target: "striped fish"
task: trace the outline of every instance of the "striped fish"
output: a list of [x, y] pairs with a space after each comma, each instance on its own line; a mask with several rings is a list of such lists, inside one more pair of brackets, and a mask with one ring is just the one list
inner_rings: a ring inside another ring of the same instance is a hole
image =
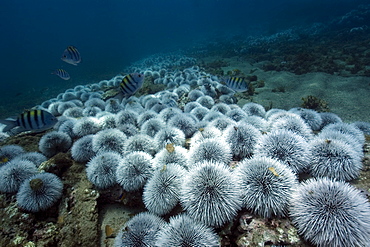
[[120, 88], [126, 98], [136, 93], [136, 91], [142, 87], [144, 80], [144, 74], [136, 73], [132, 73], [125, 76], [120, 84]]
[[62, 79], [65, 80], [69, 80], [70, 78], [70, 76], [68, 72], [63, 69], [57, 69], [50, 74], [53, 74], [58, 76]]
[[248, 86], [249, 82], [246, 81], [246, 78], [242, 77], [232, 77], [225, 79], [225, 83], [228, 87], [237, 92], [244, 92], [248, 90]]
[[77, 64], [81, 62], [81, 56], [79, 52], [76, 47], [72, 46], [68, 46], [64, 51], [61, 58], [64, 61], [70, 64], [77, 66]]
[[26, 111], [19, 115], [16, 120], [0, 120], [0, 123], [7, 125], [3, 128], [3, 132], [11, 131], [14, 135], [21, 132], [28, 131], [37, 132], [46, 130], [54, 126], [58, 121], [56, 117], [47, 111], [39, 109], [35, 109], [37, 110], [32, 110]]

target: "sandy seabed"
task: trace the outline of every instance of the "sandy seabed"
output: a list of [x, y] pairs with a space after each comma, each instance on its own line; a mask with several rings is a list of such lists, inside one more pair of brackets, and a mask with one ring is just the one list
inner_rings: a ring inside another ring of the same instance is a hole
[[[301, 75], [295, 75], [294, 73], [282, 71], [265, 71], [261, 69], [264, 62], [254, 63], [233, 58], [223, 59], [230, 66], [221, 68], [226, 72], [238, 69], [245, 74], [249, 74], [253, 71], [253, 75], [257, 75], [258, 79], [265, 81], [265, 87], [255, 89], [257, 94], [253, 95], [252, 101], [268, 108], [270, 106], [277, 108], [288, 110], [291, 108], [301, 106], [302, 102], [302, 98], [312, 95], [326, 101], [331, 112], [335, 113], [345, 122], [363, 121], [370, 122], [370, 78], [362, 76], [350, 76], [346, 77], [319, 72], [314, 72]], [[279, 87], [284, 87], [285, 92], [273, 92], [272, 90]], [[238, 104], [242, 105], [247, 102], [240, 100]], [[213, 57], [206, 60], [213, 61], [218, 59]]]

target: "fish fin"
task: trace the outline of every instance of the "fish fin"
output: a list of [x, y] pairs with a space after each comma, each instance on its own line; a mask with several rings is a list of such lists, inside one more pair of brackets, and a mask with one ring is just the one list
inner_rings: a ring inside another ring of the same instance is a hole
[[6, 125], [3, 129], [2, 131], [4, 132], [8, 132], [9, 131], [17, 126], [16, 121], [17, 120], [11, 120], [7, 119], [5, 120], [0, 120], [0, 123]]

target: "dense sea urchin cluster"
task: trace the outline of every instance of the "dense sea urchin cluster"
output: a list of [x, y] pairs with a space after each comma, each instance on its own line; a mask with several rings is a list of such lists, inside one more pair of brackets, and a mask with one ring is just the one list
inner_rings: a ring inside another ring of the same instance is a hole
[[[0, 148], [0, 192], [16, 193], [22, 183], [27, 184], [18, 193], [18, 205], [27, 211], [34, 212], [45, 210], [59, 200], [61, 185], [56, 178], [30, 184], [27, 179], [37, 173], [37, 167], [48, 158], [47, 164], [70, 154], [75, 162], [86, 164], [86, 174], [94, 189], [100, 190], [103, 200], [98, 200], [98, 204], [114, 200], [124, 204], [128, 201], [144, 210], [143, 205], [150, 211], [133, 217], [121, 230], [115, 241], [117, 246], [220, 246], [219, 242], [212, 228], [220, 228], [247, 211], [266, 218], [287, 217], [287, 209], [291, 207], [291, 216], [303, 237], [320, 246], [360, 246], [368, 240], [368, 204], [343, 188], [342, 183], [332, 181], [327, 178], [347, 181], [357, 178], [362, 166], [364, 133], [370, 133], [368, 123], [345, 124], [337, 115], [299, 108], [288, 111], [273, 108], [266, 112], [264, 106], [250, 102], [243, 106], [237, 105], [237, 94], [231, 89], [220, 83], [220, 79], [193, 65], [195, 61], [176, 56], [170, 56], [171, 64], [164, 59], [145, 61], [129, 68], [129, 73], [136, 72], [148, 76], [147, 82], [151, 81], [164, 90], [151, 94], [121, 98], [120, 94], [115, 96], [105, 89], [117, 87], [122, 80], [122, 75], [96, 83], [75, 87], [41, 104], [60, 119], [53, 130], [44, 134], [39, 143], [40, 156], [28, 154], [19, 146], [4, 146]], [[298, 184], [296, 176], [308, 173], [315, 177], [326, 177], [310, 189], [305, 190], [306, 183], [311, 185], [311, 180]], [[174, 64], [190, 67], [183, 70], [172, 70]], [[107, 188], [117, 189], [123, 195], [118, 195]], [[72, 163], [74, 168], [83, 169], [81, 164]], [[167, 225], [159, 215], [167, 219], [172, 216]], [[328, 188], [322, 190], [318, 184], [325, 184]], [[127, 198], [142, 199], [142, 203]], [[343, 226], [334, 221], [339, 218]], [[329, 230], [333, 225], [335, 232]], [[61, 152], [66, 152], [55, 158]]]

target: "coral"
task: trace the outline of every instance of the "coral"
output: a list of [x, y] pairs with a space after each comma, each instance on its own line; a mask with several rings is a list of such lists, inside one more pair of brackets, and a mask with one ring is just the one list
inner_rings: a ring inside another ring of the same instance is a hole
[[214, 246], [219, 246], [218, 234], [214, 233], [212, 229], [202, 224], [195, 221], [186, 214], [182, 214], [170, 218], [169, 224], [159, 231], [155, 246], [163, 247], [166, 246], [180, 247], [181, 246], [195, 246], [199, 247]]
[[328, 103], [324, 100], [312, 95], [308, 95], [308, 96], [302, 98], [303, 103], [302, 101], [301, 107], [314, 110], [318, 112], [329, 112]]
[[316, 246], [341, 246], [345, 247], [356, 246], [367, 246], [370, 241], [370, 205], [366, 198], [356, 189], [347, 183], [334, 181], [327, 178], [311, 179], [304, 182], [298, 187], [295, 193], [293, 193], [291, 202], [290, 215], [300, 234]]
[[162, 169], [163, 165], [170, 164], [176, 164], [181, 166], [185, 168], [188, 168], [188, 151], [184, 148], [180, 146], [176, 146], [172, 143], [166, 145], [166, 147], [156, 154], [153, 160], [154, 167], [158, 169]]
[[304, 138], [288, 130], [279, 130], [273, 131], [265, 135], [263, 135], [256, 149], [255, 153], [259, 155], [276, 159], [284, 163], [289, 167], [296, 173], [300, 173], [305, 171], [310, 163], [311, 157], [310, 146]]
[[258, 103], [248, 102], [250, 103], [246, 103], [242, 108], [247, 114], [249, 116], [258, 116], [264, 118], [265, 118], [266, 114], [266, 112], [265, 108], [261, 105], [257, 104]]
[[232, 158], [232, 151], [229, 144], [222, 138], [209, 138], [194, 144], [189, 151], [189, 165], [192, 166], [199, 162], [211, 161], [209, 162], [219, 162], [225, 165], [228, 165]]
[[73, 159], [78, 162], [82, 162], [83, 163], [89, 161], [96, 154], [93, 150], [92, 145], [93, 135], [88, 135], [81, 138], [74, 142], [71, 149], [71, 153], [72, 159]]
[[104, 152], [110, 152], [108, 151], [116, 152], [120, 154], [123, 154], [125, 150], [125, 143], [127, 139], [125, 135], [120, 130], [116, 129], [105, 129], [107, 130], [102, 130], [97, 133], [93, 136], [92, 143], [92, 148], [95, 153]]
[[143, 123], [141, 127], [141, 133], [144, 134], [149, 135], [147, 136], [153, 137], [162, 129], [165, 127], [165, 122], [164, 122], [159, 118], [152, 118]]
[[146, 208], [152, 213], [159, 215], [164, 215], [170, 212], [179, 202], [180, 190], [182, 183], [182, 178], [186, 175], [187, 171], [182, 167], [178, 165], [174, 164], [164, 163], [170, 165], [163, 165], [162, 169], [158, 169], [154, 172], [152, 177], [148, 180], [144, 188], [143, 195], [143, 201]]
[[63, 184], [61, 180], [55, 174], [45, 172], [43, 173], [37, 174], [29, 178], [22, 183], [17, 194], [17, 202], [18, 206], [24, 210], [31, 212], [37, 212], [42, 211], [47, 209], [53, 205], [61, 198], [63, 189]]
[[358, 151], [356, 152], [351, 145], [339, 140], [333, 139], [316, 138], [310, 142], [311, 150], [310, 170], [310, 174], [314, 177], [327, 177], [343, 181], [349, 181], [357, 178], [362, 168], [361, 156]]
[[118, 234], [115, 238], [114, 245], [116, 247], [153, 246], [155, 245], [155, 241], [159, 230], [166, 224], [164, 220], [159, 217], [148, 212], [144, 212], [138, 214], [133, 217], [128, 221], [126, 223], [120, 230]]
[[116, 179], [117, 183], [121, 185], [122, 188], [126, 191], [136, 191], [143, 188], [148, 179], [152, 176], [153, 170], [152, 157], [148, 153], [142, 152], [132, 152], [124, 157], [119, 163], [116, 170]]
[[0, 167], [0, 191], [7, 193], [13, 193], [17, 192], [19, 188], [23, 181], [36, 174], [37, 170], [36, 166], [30, 161], [24, 160], [13, 160], [15, 161], [10, 161], [4, 165]]
[[230, 126], [223, 132], [223, 136], [230, 147], [234, 158], [234, 160], [241, 160], [245, 158], [248, 158], [252, 156], [256, 147], [262, 136], [261, 132], [253, 126], [249, 124], [239, 122], [235, 125]]
[[78, 137], [86, 136], [87, 135], [94, 134], [101, 130], [101, 127], [98, 119], [94, 117], [84, 117], [82, 118], [77, 120], [77, 122], [74, 126], [73, 129], [73, 133]]
[[158, 147], [157, 143], [153, 140], [153, 138], [147, 135], [143, 134], [136, 134], [136, 135], [129, 137], [125, 143], [125, 150], [127, 153], [136, 151], [140, 151], [145, 152], [153, 156], [156, 154]]
[[247, 159], [241, 162], [234, 171], [234, 174], [240, 186], [243, 206], [254, 213], [265, 218], [269, 218], [273, 216], [287, 216], [288, 210], [289, 200], [293, 191], [298, 184], [296, 177], [290, 168], [283, 163], [273, 159], [264, 157], [256, 157], [258, 158]]
[[292, 112], [298, 115], [309, 125], [312, 130], [317, 131], [321, 129], [322, 123], [321, 115], [317, 112], [316, 111], [311, 109], [297, 108], [293, 108], [288, 111], [291, 112]]
[[101, 152], [90, 160], [87, 164], [86, 170], [87, 178], [99, 189], [105, 189], [110, 187], [116, 184], [116, 168], [123, 158], [117, 153], [113, 152]]
[[189, 138], [195, 133], [196, 129], [196, 121], [190, 116], [186, 114], [179, 114], [174, 116], [168, 121], [168, 125], [174, 127], [178, 128], [184, 132], [186, 138]]
[[65, 152], [69, 150], [69, 149], [72, 145], [72, 141], [70, 137], [70, 136], [65, 133], [57, 131], [51, 131], [53, 132], [49, 132], [43, 136], [41, 138], [38, 146], [40, 151], [47, 157], [51, 157], [58, 153], [59, 152]]
[[208, 162], [206, 161], [195, 166], [190, 170], [188, 175], [183, 179], [183, 183], [181, 191], [180, 200], [181, 204], [191, 218], [208, 226], [219, 227], [232, 220], [236, 215], [241, 206], [240, 191], [238, 186], [232, 176], [230, 171], [224, 164]]

